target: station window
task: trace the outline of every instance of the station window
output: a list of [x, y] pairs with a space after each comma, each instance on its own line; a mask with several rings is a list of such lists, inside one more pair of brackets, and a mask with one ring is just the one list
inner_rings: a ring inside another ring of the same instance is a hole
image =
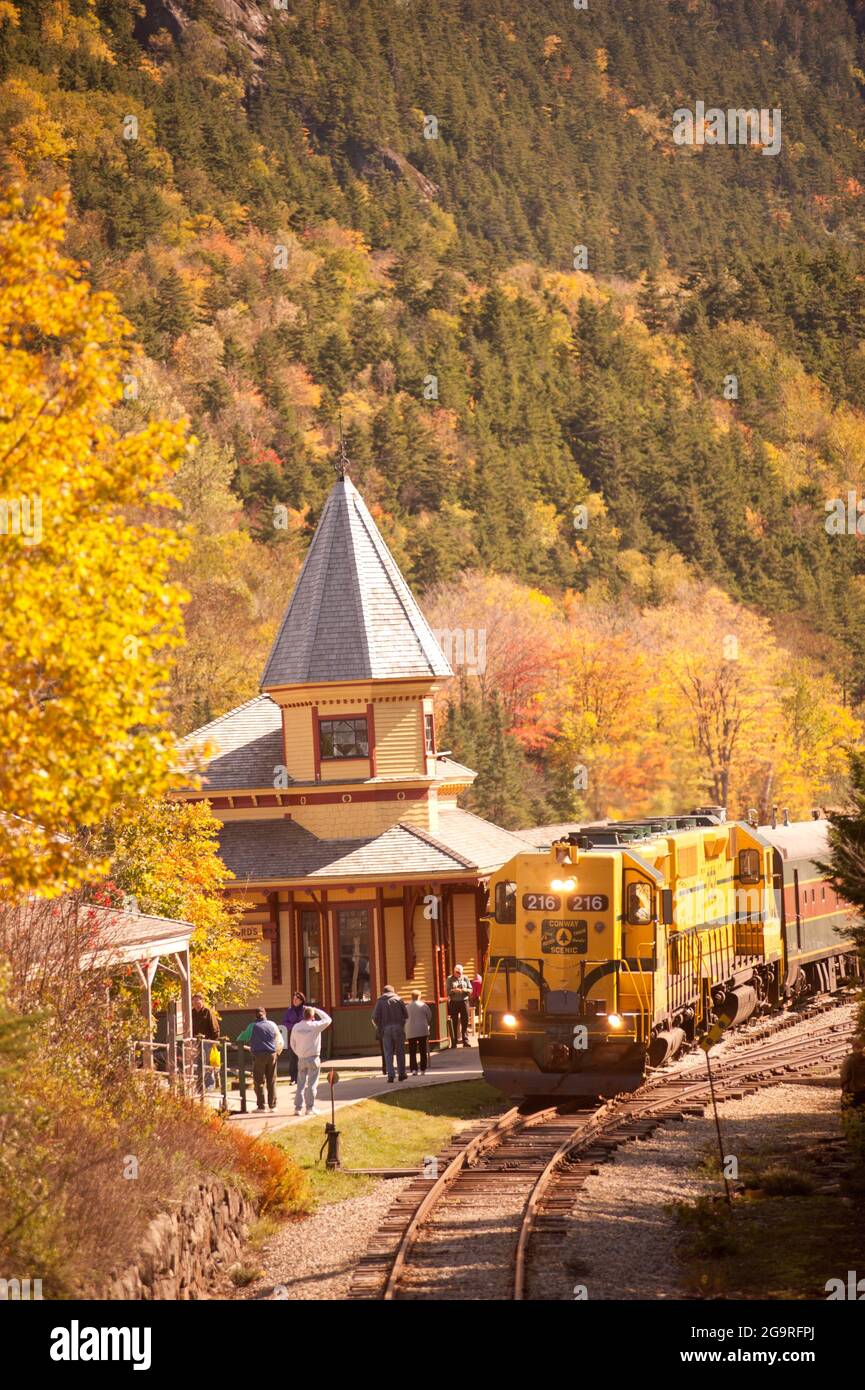
[[369, 757], [368, 727], [366, 717], [335, 720], [320, 720], [319, 727], [320, 755], [322, 759], [353, 757]]
[[340, 1001], [343, 1006], [371, 1001], [370, 912], [365, 908], [339, 909], [336, 914], [337, 922], [339, 969], [340, 973]]
[[301, 912], [302, 973], [303, 981], [303, 991], [308, 1001], [323, 1002], [321, 952], [321, 926], [318, 911], [306, 909]]
[[435, 751], [435, 740], [434, 717], [432, 713], [424, 713], [424, 720], [425, 747], [427, 755], [433, 755]]

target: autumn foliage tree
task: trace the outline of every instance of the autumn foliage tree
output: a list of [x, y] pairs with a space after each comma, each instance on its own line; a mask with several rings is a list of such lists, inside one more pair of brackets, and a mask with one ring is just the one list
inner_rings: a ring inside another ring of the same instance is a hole
[[[683, 812], [699, 802], [724, 805], [735, 818], [753, 808], [765, 824], [776, 802], [795, 818], [807, 816], [814, 805], [835, 805], [845, 794], [848, 749], [861, 738], [862, 726], [817, 664], [795, 661], [768, 620], [713, 586], [680, 577], [661, 603], [643, 605], [598, 595], [567, 595], [559, 604], [499, 576], [470, 575], [435, 592], [428, 611], [452, 633], [487, 624], [487, 659], [481, 672], [462, 668], [459, 689], [442, 695], [452, 703], [445, 733], [454, 755], [480, 773], [464, 804], [512, 827], [541, 819], [589, 819]], [[493, 707], [505, 721], [496, 755], [490, 756]]]
[[207, 1000], [227, 1005], [243, 1003], [258, 986], [262, 960], [256, 943], [244, 940], [235, 929], [242, 910], [240, 901], [225, 892], [234, 876], [219, 857], [217, 836], [221, 825], [206, 803], [185, 803], [166, 800], [151, 800], [117, 808], [99, 834], [98, 852], [110, 861], [111, 882], [134, 898], [140, 911], [192, 923], [190, 950], [193, 989], [200, 991]]
[[181, 638], [181, 590], [169, 581], [169, 567], [183, 549], [178, 532], [158, 523], [160, 510], [171, 505], [165, 482], [185, 453], [183, 426], [153, 421], [122, 437], [111, 422], [111, 411], [123, 393], [122, 373], [128, 369], [130, 329], [111, 294], [94, 292], [77, 265], [60, 251], [66, 222], [66, 198], [60, 194], [28, 204], [15, 194], [0, 203], [0, 748], [0, 896], [36, 889], [45, 894], [81, 879], [89, 867], [71, 831], [100, 822], [133, 786], [140, 793], [157, 792], [167, 784], [172, 746], [163, 715], [170, 650]]

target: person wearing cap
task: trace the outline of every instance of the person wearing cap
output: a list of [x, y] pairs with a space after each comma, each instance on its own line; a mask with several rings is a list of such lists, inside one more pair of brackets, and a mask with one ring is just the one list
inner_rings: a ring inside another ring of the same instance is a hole
[[456, 964], [452, 975], [448, 977], [446, 987], [448, 1002], [448, 1011], [454, 1047], [459, 1045], [461, 1031], [463, 1046], [470, 1046], [467, 1034], [468, 1030], [468, 1001], [472, 991], [471, 983], [463, 972], [462, 965]]
[[307, 1115], [316, 1115], [315, 1101], [321, 1066], [321, 1035], [332, 1022], [331, 1016], [321, 1009], [311, 1006], [304, 1006], [303, 1019], [293, 1026], [289, 1042], [298, 1059], [298, 1075], [295, 1099], [295, 1115], [301, 1114], [305, 1097]]
[[253, 1059], [253, 1081], [256, 1099], [256, 1110], [265, 1111], [265, 1086], [270, 1109], [275, 1110], [277, 1105], [276, 1088], [276, 1074], [277, 1058], [283, 1047], [282, 1036], [276, 1024], [269, 1020], [265, 1008], [258, 1007], [254, 1021], [238, 1035], [237, 1042], [249, 1045]]
[[378, 1031], [383, 1042], [388, 1084], [395, 1081], [395, 1058], [398, 1070], [398, 1079], [402, 1081], [406, 1080], [406, 1042], [405, 1027], [408, 1017], [408, 1009], [391, 985], [385, 985], [382, 994], [377, 1001], [372, 1016], [373, 1025]]

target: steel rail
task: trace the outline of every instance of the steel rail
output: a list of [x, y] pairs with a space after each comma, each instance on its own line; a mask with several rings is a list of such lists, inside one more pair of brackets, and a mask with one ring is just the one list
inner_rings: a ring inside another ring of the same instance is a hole
[[382, 1297], [386, 1301], [395, 1300], [401, 1275], [422, 1224], [464, 1169], [490, 1149], [498, 1146], [498, 1142], [509, 1134], [532, 1127], [558, 1113], [558, 1106], [527, 1114], [518, 1107], [514, 1107], [461, 1149], [434, 1182], [415, 1210], [400, 1238], [386, 1281]]
[[[514, 1301], [526, 1301], [529, 1248], [541, 1204], [568, 1159], [580, 1156], [599, 1138], [615, 1142], [617, 1129], [625, 1131], [630, 1124], [656, 1121], [659, 1126], [667, 1117], [709, 1102], [709, 1082], [701, 1077], [679, 1083], [672, 1077], [657, 1078], [645, 1088], [648, 1094], [628, 1093], [607, 1102], [594, 1113], [576, 1135], [565, 1140], [538, 1177], [527, 1200], [521, 1219], [516, 1248], [513, 1293]], [[794, 1040], [784, 1040], [780, 1063], [770, 1043], [770, 1057], [727, 1057], [728, 1068], [715, 1083], [721, 1100], [726, 1092], [784, 1083], [784, 1077], [776, 1074], [780, 1064], [792, 1071], [800, 1071], [846, 1054], [854, 1027], [852, 1019], [848, 1025], [831, 1022], [828, 1026], [816, 1027], [812, 1036]], [[807, 1055], [817, 1048], [821, 1049], [819, 1056]], [[822, 1022], [822, 1013], [814, 1017]]]
[[[519, 1218], [512, 1285], [514, 1301], [526, 1301], [530, 1248], [545, 1198], [563, 1176], [569, 1160], [584, 1157], [596, 1141], [607, 1151], [631, 1139], [646, 1135], [669, 1118], [702, 1111], [708, 1103], [708, 1085], [704, 1076], [675, 1070], [654, 1076], [637, 1092], [627, 1092], [604, 1102], [581, 1121], [574, 1115], [574, 1128], [560, 1144], [533, 1183]], [[735, 1046], [717, 1058], [716, 1086], [722, 1099], [771, 1085], [784, 1084], [784, 1071], [797, 1072], [832, 1063], [847, 1052], [853, 1021], [836, 1022], [831, 1005], [794, 1022], [811, 1025], [802, 1037], [788, 1038], [786, 1023], [762, 1031], [759, 1037], [735, 1039]], [[505, 1145], [512, 1136], [566, 1115], [562, 1104], [527, 1113], [519, 1105], [498, 1118], [457, 1152], [422, 1197], [399, 1236], [379, 1297], [391, 1302], [399, 1296], [399, 1286], [422, 1228], [459, 1178], [488, 1154]]]

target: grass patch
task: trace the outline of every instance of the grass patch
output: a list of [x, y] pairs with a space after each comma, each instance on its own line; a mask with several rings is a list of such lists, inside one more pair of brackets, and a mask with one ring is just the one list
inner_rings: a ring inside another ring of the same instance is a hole
[[684, 1233], [685, 1263], [693, 1293], [705, 1296], [770, 1300], [787, 1299], [826, 1299], [826, 1281], [833, 1277], [846, 1277], [846, 1270], [861, 1268], [865, 1259], [865, 1203], [839, 1203], [838, 1198], [816, 1194], [808, 1196], [777, 1196], [758, 1201], [736, 1201], [729, 1226], [734, 1249], [711, 1257], [698, 1252]]
[[694, 1258], [712, 1260], [737, 1253], [738, 1247], [731, 1209], [722, 1198], [701, 1196], [692, 1203], [681, 1202], [672, 1204], [671, 1210], [675, 1221], [683, 1234], [683, 1241]]
[[760, 1190], [771, 1196], [794, 1195], [808, 1195], [814, 1192], [814, 1181], [808, 1176], [789, 1165], [776, 1163], [765, 1167], [759, 1177], [758, 1186]]
[[[480, 1079], [425, 1087], [366, 1100], [337, 1112], [341, 1160], [346, 1168], [375, 1168], [420, 1167], [425, 1156], [437, 1154], [463, 1124], [506, 1110], [510, 1104], [502, 1094]], [[319, 1154], [324, 1138], [325, 1115], [294, 1124], [275, 1135], [273, 1140], [284, 1148], [307, 1175], [316, 1204], [339, 1202], [365, 1193], [373, 1187], [376, 1179], [342, 1172], [328, 1173]]]
[[282, 1227], [282, 1221], [270, 1214], [257, 1218], [247, 1237], [247, 1246], [251, 1251], [260, 1251], [267, 1243]]
[[[677, 1204], [673, 1211], [680, 1232], [679, 1253], [688, 1291], [694, 1296], [760, 1300], [825, 1299], [827, 1280], [846, 1276], [846, 1270], [865, 1268], [865, 1193], [852, 1147], [829, 1137], [791, 1158], [790, 1146], [743, 1155], [740, 1177], [733, 1185], [736, 1193], [731, 1212], [717, 1193], [699, 1198], [693, 1203]], [[719, 1181], [718, 1157], [707, 1152], [697, 1170], [706, 1178]], [[820, 1187], [837, 1185], [839, 1191], [820, 1191]]]

